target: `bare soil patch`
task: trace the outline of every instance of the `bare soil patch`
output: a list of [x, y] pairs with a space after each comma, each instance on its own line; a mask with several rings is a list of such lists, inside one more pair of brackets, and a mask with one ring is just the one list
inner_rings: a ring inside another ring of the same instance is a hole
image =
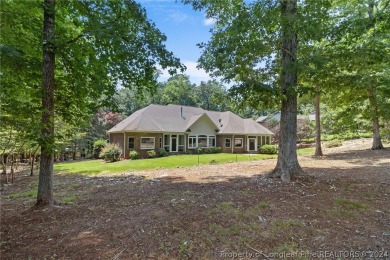
[[14, 185], [1, 187], [1, 212], [0, 247], [1, 259], [221, 259], [233, 257], [265, 259], [287, 258], [291, 255], [296, 259], [313, 259], [316, 253], [318, 258], [346, 257], [339, 251], [359, 254], [360, 258], [390, 259], [390, 149], [379, 151], [370, 150], [370, 139], [344, 142], [344, 146], [325, 150], [325, 157], [300, 156], [300, 162], [307, 175], [300, 177], [297, 181], [287, 184], [275, 179], [267, 179], [263, 176], [274, 167], [276, 160], [268, 160], [172, 169], [166, 169], [143, 172], [131, 172], [118, 175], [100, 175], [95, 177], [69, 174], [55, 175], [55, 197], [59, 205], [46, 210], [32, 210], [38, 177], [30, 177], [22, 173], [18, 174]]

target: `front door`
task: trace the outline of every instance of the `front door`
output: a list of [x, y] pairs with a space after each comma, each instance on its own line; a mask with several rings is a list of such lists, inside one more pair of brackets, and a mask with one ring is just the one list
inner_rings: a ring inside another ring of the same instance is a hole
[[248, 152], [249, 151], [256, 151], [256, 138], [248, 138], [249, 146]]

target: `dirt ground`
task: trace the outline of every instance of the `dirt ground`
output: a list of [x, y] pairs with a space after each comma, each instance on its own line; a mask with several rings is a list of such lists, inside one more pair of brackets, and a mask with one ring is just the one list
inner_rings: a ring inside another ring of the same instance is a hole
[[69, 174], [55, 175], [55, 197], [59, 206], [42, 210], [32, 210], [38, 177], [30, 177], [25, 173], [19, 173], [13, 185], [1, 186], [1, 200], [0, 259], [230, 259], [276, 259], [280, 258], [307, 259], [340, 259], [356, 257], [362, 259], [390, 259], [390, 149], [375, 151], [369, 150], [371, 139], [345, 141], [342, 147], [325, 149], [325, 156], [318, 158], [310, 156], [300, 156], [299, 161], [307, 174], [290, 183], [283, 183], [279, 180], [264, 178], [264, 174], [274, 168], [276, 160], [268, 160], [138, 172], [131, 172], [115, 175], [88, 176]]

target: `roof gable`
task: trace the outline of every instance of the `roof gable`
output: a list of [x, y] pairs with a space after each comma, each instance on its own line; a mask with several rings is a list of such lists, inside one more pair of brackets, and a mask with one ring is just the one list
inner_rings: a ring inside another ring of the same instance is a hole
[[201, 114], [193, 115], [189, 121], [187, 125], [187, 127], [185, 131], [191, 131], [191, 128], [196, 126], [198, 124], [203, 120], [205, 120], [208, 124], [210, 126], [208, 130], [213, 132], [214, 133], [219, 131], [219, 128], [214, 122], [207, 114], [208, 113], [205, 113]]

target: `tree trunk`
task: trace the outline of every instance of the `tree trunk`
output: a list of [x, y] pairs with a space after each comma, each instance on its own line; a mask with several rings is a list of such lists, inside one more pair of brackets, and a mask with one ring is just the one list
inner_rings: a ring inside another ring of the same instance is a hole
[[30, 166], [31, 164], [30, 172], [30, 176], [33, 176], [34, 174], [34, 168], [35, 154], [30, 157], [31, 159], [31, 163]]
[[15, 157], [13, 153], [12, 156], [9, 158], [11, 158], [10, 173], [11, 179], [11, 183], [15, 182], [14, 181], [14, 161]]
[[282, 0], [281, 5], [282, 44], [281, 48], [282, 58], [280, 81], [280, 87], [282, 99], [280, 127], [279, 150], [276, 168], [267, 176], [272, 177], [279, 177], [284, 181], [290, 181], [294, 176], [304, 172], [298, 163], [296, 147], [297, 135], [297, 94], [296, 90], [297, 82], [297, 66], [296, 62], [297, 44], [297, 35], [295, 27], [297, 8], [297, 0]]
[[323, 156], [323, 154], [321, 144], [321, 130], [320, 111], [320, 95], [319, 88], [317, 87], [315, 99], [315, 123], [316, 127], [315, 136], [315, 156]]
[[379, 118], [378, 111], [377, 96], [375, 87], [371, 87], [369, 91], [369, 100], [371, 111], [372, 124], [373, 136], [373, 141], [372, 148], [373, 150], [377, 150], [384, 149], [381, 139], [380, 130]]
[[54, 136], [54, 98], [55, 82], [54, 78], [55, 60], [54, 29], [55, 31], [55, 0], [44, 0], [44, 17], [43, 32], [44, 36], [43, 43], [43, 59], [42, 98], [41, 145], [41, 151], [40, 166], [38, 190], [37, 201], [36, 206], [49, 206], [53, 203], [52, 194], [53, 162]]
[[2, 174], [6, 175], [6, 156], [4, 152], [1, 156], [2, 173]]
[[33, 152], [31, 159], [32, 157], [31, 162], [31, 167], [30, 176], [33, 176], [34, 170], [34, 165], [36, 158], [36, 154], [39, 148], [39, 146], [34, 150], [34, 154]]

